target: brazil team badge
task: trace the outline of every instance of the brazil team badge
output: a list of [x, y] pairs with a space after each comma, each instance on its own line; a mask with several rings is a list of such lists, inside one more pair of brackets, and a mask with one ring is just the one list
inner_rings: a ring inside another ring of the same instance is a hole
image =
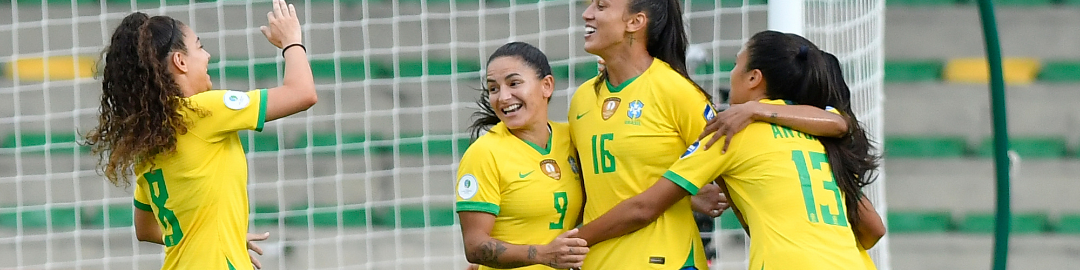
[[561, 171], [558, 165], [555, 160], [551, 159], [546, 159], [540, 162], [541, 169], [546, 175], [558, 181], [561, 177]]
[[620, 105], [621, 99], [617, 97], [610, 97], [605, 100], [603, 104], [602, 111], [602, 116], [603, 120], [607, 120], [614, 115]]

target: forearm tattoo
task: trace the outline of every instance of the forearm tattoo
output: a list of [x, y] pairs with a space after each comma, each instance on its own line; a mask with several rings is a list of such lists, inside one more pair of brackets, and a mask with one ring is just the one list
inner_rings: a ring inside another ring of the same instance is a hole
[[535, 246], [529, 246], [527, 258], [530, 260], [534, 260], [537, 256], [537, 250]]
[[[528, 265], [528, 263], [516, 262], [500, 262], [499, 258], [507, 249], [504, 243], [495, 240], [491, 240], [480, 245], [475, 254], [479, 261], [478, 263], [487, 266], [497, 268], [514, 268]], [[529, 256], [535, 256], [534, 252], [534, 248], [530, 246], [530, 251]]]

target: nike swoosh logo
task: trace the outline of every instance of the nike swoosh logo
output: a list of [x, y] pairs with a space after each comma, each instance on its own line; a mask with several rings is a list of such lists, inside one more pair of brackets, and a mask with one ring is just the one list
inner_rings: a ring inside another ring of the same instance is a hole
[[587, 112], [577, 115], [576, 114], [576, 119], [581, 119], [582, 117], [588, 113], [589, 113], [589, 111], [585, 111]]
[[519, 172], [519, 176], [520, 178], [524, 178], [532, 174], [535, 171], [531, 171], [527, 173], [525, 173], [523, 174]]

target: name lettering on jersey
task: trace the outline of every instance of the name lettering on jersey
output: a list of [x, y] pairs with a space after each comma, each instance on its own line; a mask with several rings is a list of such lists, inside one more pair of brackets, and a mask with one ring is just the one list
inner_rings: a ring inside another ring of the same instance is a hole
[[540, 167], [543, 172], [547, 175], [553, 179], [557, 180], [561, 180], [561, 171], [556, 161], [552, 159], [546, 159], [540, 162]]
[[604, 100], [602, 107], [602, 116], [603, 120], [607, 120], [614, 115], [620, 105], [621, 99], [617, 97], [610, 97]]
[[700, 141], [695, 141], [694, 143], [689, 146], [684, 154], [682, 154], [680, 158], [683, 158], [695, 152], [698, 148], [700, 144]]
[[800, 138], [807, 139], [813, 141], [817, 141], [816, 137], [796, 130], [793, 130], [787, 127], [774, 124], [770, 124], [772, 128], [774, 138]]
[[704, 119], [707, 121], [711, 121], [716, 115], [716, 113], [714, 109], [710, 105], [706, 105], [703, 114]]
[[638, 120], [642, 115], [644, 104], [639, 100], [633, 100], [628, 107], [627, 116], [631, 119], [624, 122], [625, 124], [634, 125], [640, 126], [641, 124], [640, 120]]
[[235, 110], [240, 110], [246, 108], [250, 103], [250, 99], [247, 94], [242, 92], [236, 91], [226, 91], [223, 97], [223, 101], [225, 106], [230, 109]]
[[469, 174], [465, 174], [459, 179], [458, 188], [458, 194], [460, 198], [464, 200], [468, 200], [474, 197], [477, 193], [479, 189], [477, 180], [474, 175]]

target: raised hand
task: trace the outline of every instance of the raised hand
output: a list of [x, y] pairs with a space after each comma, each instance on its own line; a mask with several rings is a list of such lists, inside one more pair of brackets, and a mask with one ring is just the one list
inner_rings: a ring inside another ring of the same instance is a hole
[[297, 44], [302, 42], [302, 35], [299, 22], [294, 5], [285, 3], [284, 0], [272, 0], [273, 11], [267, 13], [268, 22], [268, 26], [261, 26], [260, 29], [270, 43], [279, 48], [293, 44]]

